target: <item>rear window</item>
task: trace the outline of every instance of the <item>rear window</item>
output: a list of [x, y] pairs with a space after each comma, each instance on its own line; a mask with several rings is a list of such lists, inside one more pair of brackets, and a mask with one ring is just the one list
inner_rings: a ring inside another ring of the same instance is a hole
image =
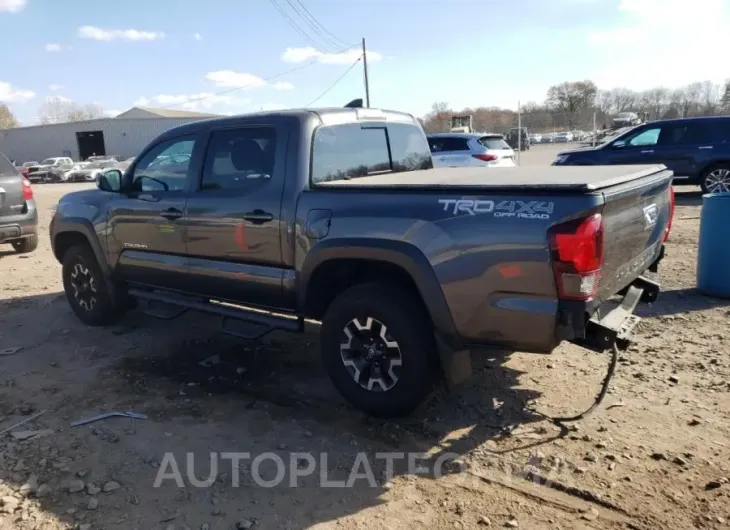
[[459, 137], [429, 137], [428, 142], [430, 150], [433, 153], [439, 152], [460, 151], [465, 151], [469, 150], [468, 139]]
[[494, 149], [498, 150], [503, 149], [510, 149], [509, 145], [506, 143], [502, 137], [483, 137], [479, 139], [479, 143], [488, 149]]
[[0, 176], [14, 176], [18, 174], [17, 168], [0, 152]]
[[330, 181], [357, 178], [382, 173], [414, 171], [433, 167], [430, 153], [425, 135], [420, 127], [406, 124], [368, 124], [354, 123], [319, 127], [315, 133], [313, 143], [311, 180], [313, 184]]

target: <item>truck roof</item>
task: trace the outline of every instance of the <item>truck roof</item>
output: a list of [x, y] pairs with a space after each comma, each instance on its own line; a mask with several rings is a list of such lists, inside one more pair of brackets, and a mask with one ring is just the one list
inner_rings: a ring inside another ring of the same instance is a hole
[[280, 118], [294, 118], [302, 121], [314, 119], [325, 125], [331, 125], [361, 121], [382, 121], [419, 124], [412, 115], [402, 112], [382, 109], [366, 108], [353, 108], [331, 107], [306, 109], [308, 108], [266, 111], [199, 120], [172, 128], [161, 135], [161, 137], [178, 136], [185, 133], [198, 131], [203, 128], [235, 126], [241, 120], [261, 119], [263, 121], [268, 121]]
[[664, 165], [632, 165], [628, 166], [609, 165], [605, 166], [547, 166], [494, 168], [464, 167], [452, 167], [378, 175], [318, 183], [316, 187], [355, 187], [422, 188], [440, 189], [452, 187], [475, 188], [488, 190], [501, 189], [518, 190], [524, 188], [536, 190], [550, 190], [572, 192], [591, 192], [650, 176], [669, 172]]

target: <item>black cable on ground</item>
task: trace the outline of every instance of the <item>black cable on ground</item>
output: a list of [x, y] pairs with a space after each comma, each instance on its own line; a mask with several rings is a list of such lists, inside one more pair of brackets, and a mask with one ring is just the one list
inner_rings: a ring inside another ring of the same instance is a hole
[[602, 403], [606, 396], [617, 365], [619, 355], [619, 351], [616, 345], [614, 343], [612, 351], [612, 355], [605, 378], [604, 378], [600, 392], [590, 407], [583, 412], [574, 416], [564, 417], [552, 417], [537, 411], [531, 411], [558, 425], [567, 422], [571, 422], [578, 421], [585, 418], [590, 414]]

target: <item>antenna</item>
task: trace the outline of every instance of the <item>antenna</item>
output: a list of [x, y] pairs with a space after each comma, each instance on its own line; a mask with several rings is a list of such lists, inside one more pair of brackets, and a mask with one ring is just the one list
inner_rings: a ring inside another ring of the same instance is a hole
[[363, 108], [363, 101], [362, 97], [357, 99], [353, 100], [346, 105], [345, 104], [345, 108]]

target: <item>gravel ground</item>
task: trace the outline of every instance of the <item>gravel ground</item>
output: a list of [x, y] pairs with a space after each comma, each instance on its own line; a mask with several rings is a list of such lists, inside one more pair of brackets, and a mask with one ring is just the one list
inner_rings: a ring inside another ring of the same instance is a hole
[[[475, 528], [727, 528], [730, 517], [730, 336], [727, 332], [730, 301], [700, 296], [693, 290], [701, 197], [695, 188], [680, 188], [673, 232], [661, 270], [663, 292], [655, 305], [643, 308], [636, 343], [622, 358], [604, 406], [586, 420], [560, 428], [529, 409], [560, 416], [587, 408], [597, 392], [609, 359], [565, 344], [548, 357], [518, 353], [480, 357], [474, 383], [457, 394], [438, 393], [414, 417], [395, 422], [377, 422], [350, 409], [333, 390], [318, 360], [316, 326], [301, 336], [274, 334], [253, 344], [217, 335], [215, 320], [191, 313], [174, 322], [157, 321], [136, 312], [114, 327], [91, 330], [73, 318], [62, 294], [59, 265], [52, 256], [46, 231], [52, 208], [63, 193], [89, 185], [38, 185], [34, 187], [41, 212], [41, 247], [28, 257], [0, 251], [0, 352], [22, 348], [12, 355], [0, 355], [0, 432], [24, 420], [30, 421], [0, 436], [0, 529], [82, 529]], [[413, 473], [398, 456], [389, 475], [382, 452], [420, 453], [427, 472]], [[145, 414], [148, 419], [113, 418], [72, 428], [70, 422], [104, 412], [129, 410]], [[553, 146], [538, 146], [522, 156], [523, 164], [547, 164], [558, 150]], [[209, 453], [247, 452], [251, 459], [219, 460], [215, 471]], [[268, 453], [278, 454], [286, 465], [285, 479], [276, 485], [276, 460]], [[291, 459], [301, 469], [313, 464], [316, 472], [299, 478], [290, 472]], [[334, 487], [332, 481], [349, 481], [352, 487]], [[173, 478], [176, 464], [182, 476], [180, 485]], [[199, 363], [215, 356], [206, 368]], [[368, 469], [357, 454], [367, 456]]]

